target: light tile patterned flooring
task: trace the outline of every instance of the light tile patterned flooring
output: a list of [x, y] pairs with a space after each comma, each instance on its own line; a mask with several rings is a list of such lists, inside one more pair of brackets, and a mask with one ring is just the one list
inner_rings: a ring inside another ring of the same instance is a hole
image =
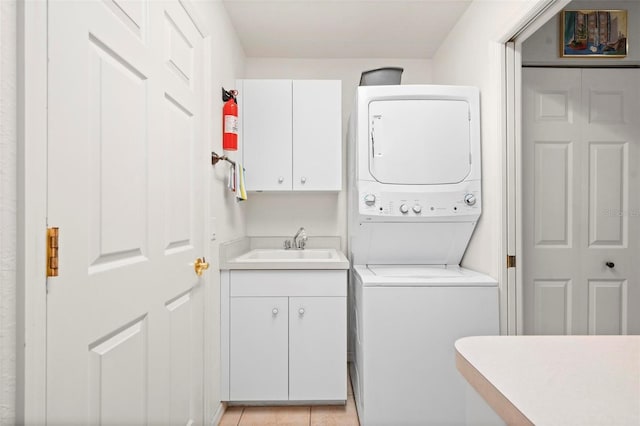
[[219, 426], [307, 426], [359, 426], [358, 418], [351, 384], [348, 379], [347, 405], [341, 406], [289, 406], [267, 407], [245, 407], [237, 406], [227, 407]]

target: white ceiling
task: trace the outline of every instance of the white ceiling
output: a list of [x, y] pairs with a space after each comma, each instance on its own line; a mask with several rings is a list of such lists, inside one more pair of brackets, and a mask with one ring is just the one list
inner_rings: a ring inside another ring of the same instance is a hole
[[446, 36], [472, 1], [470, 0], [248, 0], [223, 0], [232, 22], [248, 57], [327, 58], [412, 58], [427, 59], [432, 57]]

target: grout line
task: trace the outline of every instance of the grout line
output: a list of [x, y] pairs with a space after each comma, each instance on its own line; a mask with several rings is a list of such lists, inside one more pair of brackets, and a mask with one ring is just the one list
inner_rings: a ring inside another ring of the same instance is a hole
[[244, 414], [245, 407], [244, 409], [244, 406], [242, 409], [237, 423], [236, 426], [240, 426], [241, 421]]

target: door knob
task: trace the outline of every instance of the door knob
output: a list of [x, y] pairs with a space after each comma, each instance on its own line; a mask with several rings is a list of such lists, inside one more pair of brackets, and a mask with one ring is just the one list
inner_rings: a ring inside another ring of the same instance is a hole
[[209, 265], [208, 261], [207, 263], [204, 257], [202, 258], [197, 258], [194, 263], [194, 268], [195, 272], [198, 276], [202, 276], [204, 270], [208, 269], [210, 265]]
[[300, 308], [298, 312], [301, 316], [305, 314], [305, 310], [304, 308]]
[[608, 260], [605, 264], [607, 267], [612, 269], [616, 266], [615, 265], [613, 262], [609, 261]]

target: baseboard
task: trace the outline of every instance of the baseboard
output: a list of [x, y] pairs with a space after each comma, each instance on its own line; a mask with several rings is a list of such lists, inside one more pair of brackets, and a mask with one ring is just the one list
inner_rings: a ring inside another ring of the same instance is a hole
[[285, 407], [290, 406], [315, 406], [346, 405], [348, 399], [337, 399], [333, 400], [308, 400], [296, 401], [286, 400], [264, 401], [237, 401], [229, 402], [227, 406], [260, 407], [265, 407], [281, 406]]
[[223, 402], [221, 402], [218, 407], [214, 415], [211, 420], [210, 425], [213, 426], [218, 426], [221, 421], [223, 415], [226, 410], [226, 406], [227, 404]]

